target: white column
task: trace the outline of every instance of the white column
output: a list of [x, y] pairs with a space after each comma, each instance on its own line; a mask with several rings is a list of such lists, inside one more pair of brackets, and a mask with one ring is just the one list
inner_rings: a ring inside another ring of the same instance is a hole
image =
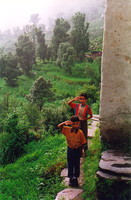
[[112, 143], [123, 143], [125, 140], [128, 141], [131, 134], [131, 0], [107, 0], [107, 6], [105, 14], [105, 25], [103, 46], [102, 65], [102, 69], [101, 71], [102, 75], [101, 94], [100, 117], [100, 128], [103, 139], [108, 141]]

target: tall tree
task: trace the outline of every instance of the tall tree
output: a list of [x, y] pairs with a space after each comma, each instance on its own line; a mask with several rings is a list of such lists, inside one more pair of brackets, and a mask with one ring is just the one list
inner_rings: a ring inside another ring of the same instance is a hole
[[11, 53], [6, 54], [8, 55], [1, 55], [0, 58], [0, 77], [4, 77], [7, 84], [7, 85], [15, 87], [13, 86], [17, 86], [17, 83], [18, 77], [21, 73], [17, 66], [18, 62], [17, 58]]
[[34, 26], [38, 26], [37, 25], [40, 19], [39, 16], [39, 14], [32, 14], [30, 17], [30, 22], [32, 22]]
[[65, 42], [69, 40], [69, 34], [66, 32], [68, 32], [70, 28], [70, 24], [65, 20], [62, 18], [58, 18], [55, 22], [55, 26], [53, 32], [52, 42], [53, 54], [55, 58], [57, 57], [57, 53], [60, 43]]
[[50, 82], [51, 81], [46, 81], [42, 76], [38, 78], [34, 83], [30, 91], [30, 94], [26, 96], [28, 100], [34, 104], [36, 104], [40, 109], [41, 110], [43, 105], [47, 99], [51, 100], [54, 94], [53, 93], [51, 90], [52, 86]]
[[30, 72], [32, 69], [33, 64], [35, 64], [35, 49], [34, 44], [26, 34], [22, 35], [21, 34], [18, 38], [18, 40], [16, 44], [15, 43], [16, 49], [16, 54], [18, 57], [20, 67], [26, 75], [30, 75]]
[[81, 62], [83, 60], [85, 52], [88, 50], [89, 44], [89, 37], [88, 30], [89, 24], [90, 23], [86, 22], [86, 15], [84, 13], [78, 12], [72, 17], [72, 26], [71, 37], [71, 41], [72, 45], [76, 51], [77, 55], [77, 56]]
[[44, 60], [46, 57], [47, 45], [45, 43], [45, 35], [42, 31], [41, 28], [37, 28], [36, 30], [37, 42], [38, 46], [37, 51], [37, 55], [40, 59]]
[[26, 34], [34, 44], [36, 47], [36, 29], [37, 29], [35, 25], [28, 25], [24, 26], [23, 30], [24, 34]]
[[58, 54], [57, 52], [57, 57], [56, 64], [62, 68], [70, 74], [72, 74], [72, 68], [75, 60], [76, 54], [76, 53], [74, 49], [69, 42], [64, 42], [66, 43], [62, 43], [59, 45]]

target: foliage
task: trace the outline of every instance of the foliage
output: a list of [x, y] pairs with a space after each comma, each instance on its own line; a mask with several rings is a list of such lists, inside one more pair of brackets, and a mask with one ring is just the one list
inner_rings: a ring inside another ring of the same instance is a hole
[[97, 181], [96, 185], [97, 187], [97, 197], [102, 200], [118, 200], [116, 199], [123, 200], [127, 200], [131, 198], [131, 194], [130, 192], [131, 186], [131, 182], [129, 181], [122, 181], [118, 180], [120, 181], [113, 180], [101, 178]]
[[72, 74], [72, 69], [75, 59], [76, 54], [74, 49], [69, 42], [64, 42], [66, 43], [62, 43], [59, 45], [58, 54], [57, 52], [58, 58], [57, 56], [56, 64], [61, 67], [70, 74]]
[[31, 102], [36, 104], [41, 110], [42, 108], [42, 107], [45, 101], [50, 99], [50, 101], [53, 97], [53, 92], [51, 90], [52, 85], [51, 85], [50, 81], [46, 81], [42, 76], [38, 78], [34, 83], [30, 91], [30, 94], [26, 95], [27, 99]]
[[95, 135], [96, 136], [92, 139], [89, 150], [88, 149], [87, 155], [85, 159], [84, 166], [84, 194], [83, 196], [85, 200], [96, 200], [96, 185], [98, 178], [96, 176], [96, 171], [98, 170], [98, 166], [100, 158], [101, 151], [100, 134], [98, 129], [97, 128]]
[[58, 132], [57, 127], [57, 125], [63, 121], [64, 121], [70, 118], [70, 114], [67, 106], [63, 105], [62, 106], [56, 107], [56, 108], [52, 106], [47, 108], [45, 108], [42, 110], [43, 116], [43, 120], [44, 126], [46, 131], [52, 135], [53, 135], [57, 134], [55, 133]]
[[34, 24], [32, 25], [25, 25], [23, 29], [24, 35], [28, 36], [30, 40], [33, 44], [36, 49], [36, 29], [37, 29], [35, 25]]
[[32, 67], [35, 62], [35, 47], [33, 42], [32, 42], [27, 34], [23, 34], [18, 37], [18, 40], [16, 44], [15, 43], [16, 49], [16, 55], [17, 55], [20, 67], [22, 70], [26, 75], [30, 75], [30, 71], [32, 70]]
[[4, 200], [11, 199], [19, 199], [23, 200], [28, 199], [36, 200], [41, 199], [50, 200], [55, 199], [56, 193], [65, 188], [61, 185], [60, 172], [62, 168], [64, 168], [66, 161], [66, 146], [65, 139], [63, 135], [58, 134], [53, 137], [47, 136], [45, 139], [38, 142], [31, 142], [27, 144], [25, 149], [26, 153], [23, 157], [19, 158], [16, 162], [11, 164], [4, 167], [0, 167], [0, 175], [1, 179], [0, 184], [0, 199]]
[[37, 27], [36, 32], [38, 46], [37, 49], [37, 55], [39, 58], [40, 59], [44, 60], [46, 57], [47, 45], [46, 47], [45, 40], [45, 35], [42, 31], [40, 27], [39, 30]]
[[103, 24], [104, 18], [98, 18], [90, 22], [89, 29], [88, 28], [90, 40], [90, 49], [92, 50], [96, 50], [101, 51], [102, 49], [103, 32]]
[[0, 163], [3, 164], [11, 163], [15, 161], [19, 156], [21, 156], [24, 151], [24, 146], [27, 142], [27, 135], [29, 127], [29, 126], [28, 122], [24, 119], [18, 119], [18, 115], [15, 113], [11, 113], [13, 114], [9, 114], [5, 121], [4, 128], [5, 133], [1, 134], [1, 141], [0, 148], [1, 146], [0, 155]]
[[1, 55], [0, 58], [0, 77], [4, 77], [6, 82], [8, 86], [17, 86], [18, 75], [19, 77], [21, 73], [17, 66], [18, 65], [18, 61], [16, 57], [17, 56], [15, 56], [11, 53], [6, 54], [8, 55]]
[[62, 18], [58, 18], [57, 20], [56, 18], [55, 25], [53, 32], [52, 41], [53, 54], [56, 59], [57, 55], [57, 54], [60, 43], [64, 43], [63, 42], [69, 41], [69, 34], [67, 33], [70, 28], [70, 24], [64, 19]]
[[29, 102], [27, 102], [22, 105], [23, 111], [23, 115], [27, 116], [27, 118], [30, 124], [30, 127], [37, 131], [41, 126], [41, 115], [40, 110], [39, 110], [37, 105]]
[[89, 43], [89, 39], [88, 28], [89, 24], [90, 23], [86, 22], [86, 15], [84, 13], [78, 12], [72, 17], [72, 25], [73, 23], [71, 34], [71, 43], [75, 50], [76, 50], [77, 56], [81, 62], [83, 60], [85, 52], [88, 51]]
[[[101, 58], [97, 59], [96, 60], [94, 63], [95, 64], [87, 63], [87, 65], [85, 67], [85, 72], [84, 72], [87, 77], [90, 78], [90, 83], [91, 85], [95, 85], [96, 87], [100, 88], [101, 78]], [[98, 68], [94, 70], [93, 64], [94, 65], [98, 66], [96, 67]]]
[[46, 52], [46, 57], [48, 61], [52, 59], [52, 47], [50, 46], [48, 46]]
[[39, 14], [32, 14], [30, 17], [30, 22], [32, 22], [35, 27], [38, 23], [40, 19], [39, 16]]

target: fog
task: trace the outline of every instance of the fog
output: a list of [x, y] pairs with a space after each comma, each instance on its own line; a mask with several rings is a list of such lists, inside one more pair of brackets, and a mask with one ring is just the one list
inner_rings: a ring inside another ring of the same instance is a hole
[[47, 25], [49, 21], [49, 17], [51, 19], [55, 19], [58, 17], [68, 18], [73, 15], [76, 11], [87, 12], [86, 13], [94, 10], [99, 6], [101, 6], [102, 2], [106, 0], [0, 0], [0, 30], [3, 31], [9, 29], [11, 29], [18, 26], [21, 28], [25, 25], [30, 23], [30, 16], [33, 14], [39, 14], [40, 19], [39, 23], [41, 23]]

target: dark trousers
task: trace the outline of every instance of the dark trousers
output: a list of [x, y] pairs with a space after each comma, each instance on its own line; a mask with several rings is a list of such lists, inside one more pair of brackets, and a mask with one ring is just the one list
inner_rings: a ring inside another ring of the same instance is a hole
[[69, 146], [67, 149], [67, 155], [68, 171], [68, 176], [69, 178], [78, 177], [80, 176], [80, 163], [81, 151], [80, 147], [79, 149], [71, 149]]

